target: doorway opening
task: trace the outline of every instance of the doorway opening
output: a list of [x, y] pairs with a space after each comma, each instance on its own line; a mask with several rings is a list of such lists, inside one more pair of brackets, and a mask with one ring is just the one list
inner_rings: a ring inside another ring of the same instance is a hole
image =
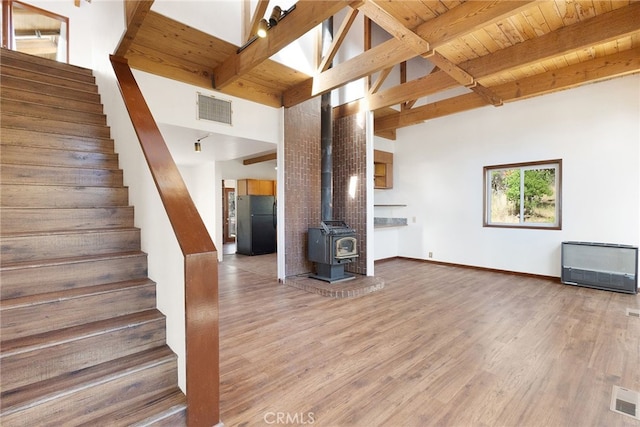
[[14, 0], [5, 0], [2, 4], [2, 47], [13, 50], [65, 63], [69, 63], [69, 18]]
[[223, 187], [223, 235], [224, 253], [236, 253], [236, 230], [237, 226], [236, 223], [236, 192], [235, 188], [229, 187]]

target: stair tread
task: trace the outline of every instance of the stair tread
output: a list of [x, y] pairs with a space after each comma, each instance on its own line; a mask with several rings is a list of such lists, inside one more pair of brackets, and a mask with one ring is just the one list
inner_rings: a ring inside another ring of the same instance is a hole
[[[133, 206], [127, 205], [126, 206], [92, 207], [63, 208], [0, 206], [0, 216], [3, 220], [0, 224], [0, 236], [11, 234], [46, 232], [54, 232], [60, 230], [74, 230], [134, 227], [133, 219], [134, 211]], [[24, 225], [16, 226], [13, 222], [19, 219]]]
[[27, 211], [69, 211], [71, 212], [81, 210], [89, 211], [96, 210], [107, 210], [128, 209], [132, 209], [134, 206], [127, 205], [125, 206], [93, 206], [89, 207], [69, 208], [45, 207], [35, 206], [31, 207], [27, 206], [23, 207], [7, 206], [0, 206], [0, 213], [4, 211], [14, 210]]
[[37, 150], [40, 152], [50, 152], [53, 154], [60, 154], [77, 153], [81, 156], [85, 156], [89, 155], [95, 157], [107, 159], [111, 160], [119, 158], [118, 154], [112, 151], [106, 152], [95, 152], [91, 151], [77, 150], [66, 148], [50, 148], [35, 146], [24, 146], [26, 145], [15, 143], [17, 144], [8, 143], [3, 140], [1, 144], [3, 146], [12, 148], [17, 147], [24, 149], [33, 150]]
[[108, 319], [37, 334], [5, 341], [0, 341], [3, 348], [1, 358], [46, 348], [63, 343], [76, 341], [87, 337], [101, 334], [112, 331], [128, 328], [132, 326], [164, 319], [164, 315], [156, 309], [152, 309], [144, 311]]
[[0, 300], [0, 312], [13, 309], [44, 304], [78, 298], [82, 298], [130, 288], [142, 287], [156, 284], [151, 279], [147, 278], [136, 279], [100, 285], [74, 288], [51, 292]]
[[4, 264], [0, 267], [0, 271], [5, 271], [15, 269], [33, 268], [42, 267], [47, 267], [92, 261], [107, 259], [124, 258], [134, 256], [146, 255], [143, 251], [124, 251], [122, 252], [116, 252], [108, 254], [88, 255], [82, 256], [61, 258], [37, 260], [38, 261], [23, 261]]
[[[81, 92], [98, 93], [97, 85], [93, 82], [86, 82], [63, 76], [44, 73], [36, 69], [17, 66], [2, 63], [0, 66], [0, 75], [10, 77], [36, 81], [40, 83], [63, 87], [67, 89], [81, 91]], [[41, 76], [43, 80], [39, 80], [38, 76]], [[24, 73], [29, 74], [29, 76], [25, 76]], [[56, 81], [56, 83], [52, 83], [52, 81]]]
[[29, 130], [33, 129], [60, 135], [81, 137], [90, 136], [107, 139], [111, 137], [109, 124], [99, 124], [63, 121], [58, 120], [57, 118], [47, 117], [32, 116], [25, 114], [8, 111], [2, 111], [2, 124], [3, 128], [21, 129]]
[[0, 96], [0, 106], [5, 114], [15, 114], [38, 119], [56, 119], [57, 121], [87, 125], [107, 126], [106, 115], [103, 113], [94, 113], [71, 108], [61, 105], [48, 104], [43, 102], [32, 102], [7, 98]]
[[3, 85], [7, 87], [34, 92], [38, 92], [50, 94], [55, 94], [58, 98], [67, 99], [100, 105], [100, 94], [96, 91], [89, 91], [73, 88], [58, 86], [54, 84], [17, 76], [9, 75], [2, 75]]
[[18, 51], [2, 48], [0, 51], [0, 57], [3, 63], [7, 64], [18, 61], [23, 64], [18, 68], [41, 70], [45, 67], [51, 68], [54, 72], [60, 71], [82, 81], [95, 81], [94, 73], [92, 69], [76, 65], [40, 57]]
[[107, 425], [112, 424], [132, 426], [137, 426], [150, 425], [154, 422], [159, 421], [171, 415], [186, 409], [186, 397], [178, 387], [159, 393], [146, 401], [137, 403], [123, 410], [119, 410], [105, 415], [81, 426], [89, 427], [93, 425]]
[[63, 208], [0, 206], [0, 215], [3, 219], [0, 223], [0, 236], [12, 234], [47, 232], [54, 232], [60, 230], [75, 230], [134, 227], [134, 206], [125, 206], [97, 207]]
[[68, 110], [81, 111], [88, 113], [100, 114], [104, 114], [104, 109], [102, 104], [91, 100], [76, 99], [65, 97], [60, 94], [52, 93], [42, 93], [31, 90], [27, 87], [20, 88], [3, 85], [0, 89], [0, 95], [2, 98], [19, 101], [30, 102], [53, 106], [59, 106]]
[[43, 58], [17, 51], [4, 48], [0, 49], [0, 57], [5, 57], [12, 58], [32, 64], [38, 64], [45, 65], [86, 76], [93, 76], [93, 70], [88, 68], [66, 63]]
[[[71, 171], [76, 170], [81, 172], [94, 170], [103, 173], [109, 172], [117, 174], [122, 170], [116, 166], [112, 167], [107, 164], [103, 165], [93, 165], [89, 167], [84, 167], [77, 165], [58, 165], [54, 164], [50, 165], [38, 163], [21, 163], [9, 161], [2, 159], [0, 162], [0, 166], [18, 166], [26, 168], [42, 170], [57, 170], [61, 169], [65, 171]], [[13, 183], [17, 185], [21, 183]], [[60, 185], [59, 183], [54, 185]]]
[[[12, 105], [20, 105], [35, 108], [49, 109], [49, 110], [66, 112], [81, 113], [86, 116], [98, 118], [101, 120], [106, 119], [106, 114], [101, 111], [90, 111], [86, 109], [81, 109], [69, 107], [65, 102], [72, 101], [72, 98], [65, 98], [59, 95], [52, 94], [38, 100], [27, 98], [28, 99], [13, 97], [8, 92], [4, 93], [0, 92], [0, 103], [4, 104], [8, 107]], [[96, 107], [103, 104], [89, 101], [85, 101], [84, 104]], [[27, 92], [27, 94], [36, 94], [37, 92], [22, 90], [19, 93]], [[11, 112], [11, 108], [2, 107], [7, 112]], [[51, 102], [52, 99], [58, 100], [58, 102]], [[70, 118], [77, 117], [78, 116], [71, 116]], [[4, 88], [10, 90], [13, 88]]]
[[3, 415], [7, 415], [55, 398], [63, 393], [67, 395], [85, 389], [90, 385], [103, 383], [149, 367], [173, 361], [176, 356], [167, 345], [147, 350], [70, 373], [57, 377], [51, 378], [2, 393], [0, 403]]
[[28, 232], [4, 233], [0, 237], [7, 238], [14, 238], [27, 237], [42, 236], [63, 235], [88, 234], [115, 232], [138, 231], [139, 227], [113, 227], [111, 228], [91, 228], [75, 230], [58, 230], [50, 231]]
[[[113, 146], [114, 142], [112, 138], [97, 137], [75, 136], [42, 131], [40, 130], [15, 128], [3, 126], [0, 120], [0, 126], [2, 137], [1, 145], [8, 145], [26, 147], [41, 148], [45, 147], [50, 148], [50, 145], [42, 145], [42, 141], [55, 141], [50, 144], [69, 148], [58, 148], [65, 149], [81, 152], [98, 153], [114, 153]], [[84, 150], [77, 148], [81, 143], [88, 145], [95, 146], [96, 149], [90, 149]], [[17, 140], [21, 137], [28, 137], [27, 141]], [[106, 144], [106, 147], [101, 146]]]
[[[105, 188], [105, 187], [100, 187], [88, 185], [70, 185], [54, 184], [56, 183], [50, 184], [29, 184], [31, 183], [23, 184], [12, 183], [10, 184], [3, 184], [3, 186], [20, 187], [63, 187], [80, 188], [78, 189], [87, 188]], [[120, 185], [121, 186], [106, 187], [107, 188], [121, 189], [125, 189], [128, 187]]]
[[[21, 125], [16, 126], [6, 122], [11, 118], [16, 118], [20, 119], [29, 118], [33, 119], [34, 118], [39, 119], [37, 125], [41, 122], [53, 124], [74, 126], [70, 129], [65, 129], [61, 132], [56, 131], [51, 133], [58, 133], [68, 135], [77, 135], [74, 133], [66, 133], [68, 132], [75, 131], [79, 128], [89, 128], [100, 131], [108, 131], [111, 127], [107, 124], [88, 123], [72, 121], [64, 121], [44, 116], [32, 115], [28, 115], [11, 111], [4, 111], [4, 108], [2, 113], [3, 117], [4, 127], [17, 128], [22, 129]], [[28, 124], [33, 126], [33, 122]], [[107, 136], [102, 136], [103, 138], [107, 138]], [[83, 136], [82, 134], [77, 136]]]

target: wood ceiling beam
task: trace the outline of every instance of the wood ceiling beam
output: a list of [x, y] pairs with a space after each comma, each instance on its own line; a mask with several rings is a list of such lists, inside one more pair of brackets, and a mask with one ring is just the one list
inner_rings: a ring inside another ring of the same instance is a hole
[[640, 46], [636, 48], [597, 58], [582, 63], [578, 63], [567, 67], [499, 85], [491, 88], [497, 94], [507, 102], [511, 102], [576, 87], [588, 83], [593, 83], [612, 78], [633, 74], [640, 73]]
[[268, 154], [251, 158], [243, 160], [243, 165], [248, 165], [267, 161], [276, 160], [277, 158], [277, 153], [270, 153]]
[[296, 8], [278, 25], [270, 29], [267, 37], [257, 39], [243, 50], [231, 55], [220, 65], [214, 69], [214, 88], [219, 90], [241, 78], [245, 74], [283, 48], [303, 35], [326, 19], [350, 4], [348, 0], [325, 0], [323, 1], [300, 1], [296, 4]]
[[421, 55], [426, 53], [430, 50], [429, 43], [413, 31], [405, 26], [390, 14], [379, 4], [377, 0], [365, 0], [359, 8], [368, 18], [379, 26], [396, 39], [404, 43], [417, 55]]
[[[388, 13], [378, 4], [378, 0], [367, 0], [360, 8], [365, 14], [369, 18], [394, 37], [408, 45], [416, 54], [427, 58], [435, 65], [462, 85], [469, 88], [485, 99], [487, 103], [496, 106], [502, 105], [502, 100], [485, 87], [479, 84], [475, 78], [435, 50], [430, 50], [429, 43], [417, 34], [406, 27], [394, 17]], [[368, 92], [373, 94], [377, 89], [375, 90]], [[401, 107], [405, 108], [404, 102]], [[402, 64], [406, 64], [405, 60]]]
[[368, 50], [356, 57], [343, 63], [339, 64], [312, 78], [312, 92], [303, 95], [306, 97], [297, 102], [301, 102], [314, 96], [320, 95], [329, 91], [337, 88], [347, 83], [361, 78], [390, 67], [416, 56], [415, 52], [409, 47], [396, 39], [392, 39]]
[[474, 92], [479, 95], [489, 104], [496, 106], [501, 106], [503, 103], [502, 99], [499, 97], [489, 89], [478, 83], [475, 78], [438, 52], [434, 51], [429, 60], [441, 70], [457, 81], [462, 85], [470, 89]]
[[[538, 62], [547, 59], [551, 56], [563, 54], [581, 49], [598, 40], [598, 36], [593, 35], [601, 26], [607, 40], [614, 39], [639, 31], [640, 23], [640, 2], [624, 8], [566, 27], [558, 29], [566, 38], [559, 38], [553, 33], [512, 46], [488, 55], [471, 60], [459, 65], [459, 68], [478, 79], [490, 76], [503, 71], [520, 66], [523, 62], [530, 63]], [[416, 98], [421, 98], [451, 88], [451, 80], [446, 80], [440, 75], [441, 71], [436, 71], [428, 76], [439, 75], [439, 78], [432, 81], [424, 81], [425, 77], [382, 91], [368, 97], [368, 105], [372, 110], [393, 105], [401, 102], [413, 93]], [[500, 96], [493, 96], [488, 91], [483, 96], [499, 101]]]
[[[375, 47], [310, 79], [311, 83], [303, 82], [287, 91], [283, 95], [283, 106], [289, 107], [358, 79], [412, 58], [416, 56], [416, 52], [404, 42], [394, 38]], [[441, 15], [418, 26], [414, 31], [419, 36], [429, 42], [430, 49], [434, 49], [454, 39], [470, 33], [481, 27], [494, 23], [526, 8], [531, 7], [532, 0], [510, 1], [495, 1], [470, 1], [462, 4]], [[308, 92], [309, 87], [312, 91]]]
[[380, 118], [374, 121], [374, 133], [384, 132], [421, 123], [427, 120], [477, 108], [487, 106], [485, 100], [475, 93], [466, 94], [414, 108]]
[[[507, 102], [511, 102], [570, 88], [585, 84], [636, 73], [640, 73], [640, 47], [615, 54], [602, 57], [556, 70], [550, 71], [493, 87], [490, 89]], [[374, 130], [376, 134], [420, 123], [435, 118], [484, 106], [487, 105], [480, 96], [474, 93], [470, 93], [418, 107], [405, 111], [384, 116], [375, 120]]]
[[114, 56], [124, 58], [132, 45], [137, 34], [152, 6], [154, 1], [140, 0], [136, 1], [129, 1], [125, 2], [127, 22], [127, 28], [115, 51]]
[[330, 66], [339, 48], [342, 44], [358, 13], [358, 9], [350, 9], [337, 32], [334, 36], [331, 44], [328, 48], [327, 52], [323, 58], [322, 58], [318, 67], [318, 71], [321, 72], [326, 71]]
[[497, 107], [503, 105], [503, 99], [498, 95], [491, 89], [484, 86], [477, 82], [474, 86], [470, 87], [471, 90], [484, 99], [487, 104], [492, 105]]
[[[127, 59], [130, 67], [167, 78], [207, 89], [211, 88], [211, 69], [196, 63], [187, 63], [183, 61], [176, 61], [176, 57], [145, 47], [135, 45], [127, 54]], [[223, 93], [239, 97], [277, 108], [281, 107], [281, 92], [246, 79], [235, 81], [224, 89]], [[162, 74], [158, 74], [158, 62], [163, 63]]]
[[[407, 62], [405, 61], [400, 64], [400, 84], [403, 84], [407, 82]], [[403, 110], [409, 109], [414, 105], [408, 105], [410, 104], [406, 101], [402, 102], [400, 106], [402, 111]], [[415, 104], [415, 100], [411, 100], [414, 102]]]
[[474, 85], [476, 83], [475, 78], [448, 59], [436, 51], [432, 51], [431, 55], [428, 58], [432, 63], [455, 80], [461, 85], [467, 87]]
[[478, 79], [511, 69], [528, 65], [561, 55], [627, 36], [640, 31], [640, 2], [635, 2], [627, 6], [554, 31], [545, 35], [505, 48], [494, 53], [464, 62], [458, 65], [464, 70]]
[[393, 67], [389, 67], [381, 71], [376, 80], [371, 86], [369, 89], [369, 94], [372, 94], [378, 91], [381, 86], [389, 75], [393, 69]]
[[407, 100], [416, 99], [437, 93], [441, 91], [454, 88], [459, 87], [459, 83], [443, 71], [438, 71], [421, 77], [388, 89], [382, 90], [367, 96], [367, 104], [369, 109], [373, 111], [382, 108], [402, 103]]
[[536, 0], [518, 0], [512, 1], [496, 0], [492, 1], [474, 0], [453, 8], [447, 12], [431, 20], [425, 22], [414, 29], [415, 33], [430, 43], [431, 49], [435, 49], [460, 37], [514, 15], [533, 6]]
[[[245, 24], [247, 24], [245, 28], [244, 41], [247, 42], [252, 37], [257, 34], [257, 31], [260, 20], [263, 19], [268, 8], [269, 0], [258, 0], [254, 13], [250, 21]], [[250, 0], [245, 0], [244, 5], [245, 9], [248, 10], [250, 9]]]

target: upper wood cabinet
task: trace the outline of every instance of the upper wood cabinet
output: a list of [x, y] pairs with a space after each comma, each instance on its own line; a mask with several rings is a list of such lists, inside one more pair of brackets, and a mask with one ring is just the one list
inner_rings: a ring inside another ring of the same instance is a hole
[[244, 195], [276, 195], [276, 182], [269, 180], [244, 179], [237, 181], [237, 195], [241, 196]]
[[393, 153], [378, 150], [374, 150], [374, 189], [389, 189], [393, 187]]

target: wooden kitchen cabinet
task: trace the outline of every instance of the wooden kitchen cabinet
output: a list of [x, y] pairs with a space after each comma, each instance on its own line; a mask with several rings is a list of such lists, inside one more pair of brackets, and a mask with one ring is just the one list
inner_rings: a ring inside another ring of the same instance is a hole
[[237, 196], [248, 195], [275, 195], [275, 181], [267, 180], [247, 179], [237, 180]]
[[374, 150], [374, 189], [389, 189], [393, 187], [393, 153], [378, 150]]

